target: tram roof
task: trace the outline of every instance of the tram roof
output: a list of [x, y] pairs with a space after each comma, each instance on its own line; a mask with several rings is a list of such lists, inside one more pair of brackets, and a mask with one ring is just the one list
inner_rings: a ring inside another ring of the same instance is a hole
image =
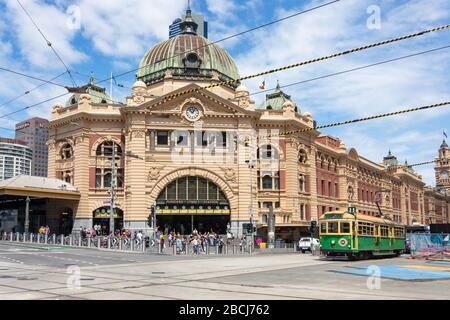
[[366, 221], [382, 224], [403, 225], [399, 223], [386, 218], [369, 216], [370, 215], [358, 214], [354, 214], [356, 215], [351, 214], [344, 210], [338, 210], [336, 211], [330, 211], [320, 216], [319, 220], [333, 219], [330, 217], [326, 217], [326, 215], [339, 214], [343, 216], [338, 219], [350, 219], [354, 220], [356, 218], [357, 220]]

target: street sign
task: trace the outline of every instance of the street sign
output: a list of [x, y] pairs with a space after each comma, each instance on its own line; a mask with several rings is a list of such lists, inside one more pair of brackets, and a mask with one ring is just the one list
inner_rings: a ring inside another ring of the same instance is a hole
[[108, 200], [104, 200], [103, 203], [103, 204], [108, 205], [106, 204], [111, 204], [111, 200], [109, 198]]
[[356, 207], [348, 207], [348, 213], [352, 214], [356, 214]]

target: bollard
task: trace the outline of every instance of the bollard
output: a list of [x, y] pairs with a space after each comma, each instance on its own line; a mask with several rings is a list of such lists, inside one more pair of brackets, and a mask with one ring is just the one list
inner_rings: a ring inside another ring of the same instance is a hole
[[13, 240], [13, 236], [14, 238], [13, 233], [12, 231], [10, 234], [10, 240], [12, 243]]
[[232, 252], [234, 256], [235, 253], [235, 245], [233, 243], [233, 249]]
[[53, 237], [53, 243], [56, 244], [56, 234], [53, 234], [52, 239]]
[[73, 235], [70, 235], [69, 238], [69, 246], [72, 246], [73, 244]]
[[99, 250], [101, 247], [101, 240], [100, 235], [97, 239], [97, 246]]
[[219, 245], [215, 246], [215, 254], [218, 255], [219, 253], [219, 246], [217, 246]]
[[81, 247], [82, 245], [82, 239], [81, 234], [78, 239], [78, 246]]
[[37, 237], [37, 242], [39, 245], [40, 242], [41, 234], [38, 234]]
[[189, 255], [189, 250], [190, 246], [189, 243], [186, 243], [186, 248], [185, 252], [186, 250], [186, 255]]
[[64, 235], [61, 235], [60, 237], [60, 241], [61, 245], [64, 245]]
[[92, 239], [90, 236], [88, 239], [88, 248], [91, 248], [91, 243]]
[[107, 243], [107, 249], [110, 249], [111, 247], [111, 238], [108, 238]]
[[133, 251], [134, 251], [134, 245], [135, 239], [132, 239], [130, 243], [130, 250]]
[[44, 237], [45, 244], [48, 244], [48, 234], [45, 234]]
[[19, 242], [20, 238], [20, 234], [18, 233], [16, 233], [16, 242]]
[[120, 239], [119, 242], [119, 250], [122, 250], [123, 244], [123, 239]]
[[30, 233], [30, 243], [34, 242], [33, 241], [33, 235], [34, 237], [33, 233]]
[[145, 252], [146, 250], [146, 243], [145, 238], [142, 243], [142, 252]]
[[23, 241], [25, 244], [26, 240], [26, 235], [28, 234], [24, 233], [23, 236]]
[[173, 250], [173, 255], [177, 255], [176, 246], [174, 245], [172, 246]]

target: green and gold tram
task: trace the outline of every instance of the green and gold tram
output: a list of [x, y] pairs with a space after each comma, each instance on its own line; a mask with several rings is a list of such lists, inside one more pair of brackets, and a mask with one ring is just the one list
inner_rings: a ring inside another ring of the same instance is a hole
[[357, 258], [369, 258], [373, 256], [398, 256], [405, 250], [405, 227], [399, 223], [380, 217], [375, 217], [357, 214], [351, 214], [343, 210], [341, 211], [334, 211], [323, 214], [319, 219], [319, 226], [321, 249], [321, 253], [326, 256], [345, 256], [350, 259]]

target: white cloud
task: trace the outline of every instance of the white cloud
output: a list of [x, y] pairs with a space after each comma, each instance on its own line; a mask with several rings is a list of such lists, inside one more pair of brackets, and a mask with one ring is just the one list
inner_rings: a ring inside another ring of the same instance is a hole
[[80, 0], [76, 3], [81, 9], [81, 24], [84, 37], [92, 41], [95, 49], [101, 53], [108, 56], [123, 57], [133, 57], [140, 56], [147, 50], [153, 46], [155, 41], [159, 41], [168, 37], [168, 28], [172, 21], [181, 15], [186, 6], [186, 1], [182, 0], [174, 0], [170, 1], [162, 0], [145, 1], [137, 0], [129, 0], [125, 2], [118, 0], [98, 0], [94, 1], [84, 0]]
[[[22, 4], [61, 57], [66, 64], [78, 63], [86, 60], [87, 56], [76, 48], [71, 42], [76, 35], [76, 30], [68, 28], [66, 24], [68, 17], [65, 12], [56, 6], [34, 0], [21, 0]], [[42, 69], [64, 70], [64, 67], [57, 60], [53, 53], [28, 17], [15, 0], [6, 0], [6, 10], [3, 14], [13, 32], [12, 36], [16, 38], [18, 47], [25, 60], [34, 67]]]

